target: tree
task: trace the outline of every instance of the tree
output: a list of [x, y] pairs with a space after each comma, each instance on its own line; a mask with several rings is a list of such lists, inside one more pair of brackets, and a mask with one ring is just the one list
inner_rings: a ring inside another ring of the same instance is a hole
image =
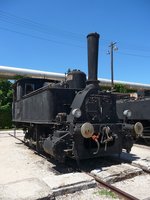
[[[114, 87], [114, 92], [123, 93], [131, 93], [136, 92], [138, 91], [134, 89], [130, 89], [125, 86], [126, 85], [120, 84], [115, 84]], [[104, 90], [111, 90], [110, 86], [102, 86], [100, 87]]]
[[120, 84], [115, 84], [115, 91], [121, 93], [132, 93], [137, 91], [133, 89], [128, 89], [128, 88], [124, 86], [126, 85]]
[[12, 124], [11, 121], [11, 115], [12, 95], [13, 97], [12, 92], [13, 94], [12, 89], [12, 83], [10, 81], [6, 80], [0, 80], [0, 128], [6, 128], [4, 127], [10, 128]]

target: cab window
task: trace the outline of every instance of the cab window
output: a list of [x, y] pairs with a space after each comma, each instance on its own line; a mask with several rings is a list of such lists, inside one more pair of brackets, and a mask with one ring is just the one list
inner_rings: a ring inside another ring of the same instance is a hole
[[35, 87], [34, 89], [34, 84], [30, 83], [26, 83], [25, 86], [25, 95], [31, 93], [33, 90], [34, 92]]

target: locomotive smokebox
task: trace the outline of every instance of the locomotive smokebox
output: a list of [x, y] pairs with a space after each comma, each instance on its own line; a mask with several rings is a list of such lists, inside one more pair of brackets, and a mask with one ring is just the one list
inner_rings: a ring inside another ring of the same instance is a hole
[[92, 33], [88, 35], [87, 36], [88, 53], [88, 79], [87, 83], [98, 83], [99, 81], [97, 79], [98, 62], [98, 55], [99, 39], [99, 34], [97, 33]]

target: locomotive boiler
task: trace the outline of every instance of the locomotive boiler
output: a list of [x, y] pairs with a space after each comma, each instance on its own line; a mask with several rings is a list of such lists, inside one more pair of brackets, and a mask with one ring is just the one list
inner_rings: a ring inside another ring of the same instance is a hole
[[[25, 132], [25, 142], [31, 145], [35, 145], [38, 152], [39, 151], [43, 151], [61, 162], [65, 161], [66, 157], [74, 158], [78, 160], [115, 154], [120, 154], [124, 148], [129, 153], [133, 144], [133, 138], [140, 134], [140, 129], [138, 129], [136, 125], [127, 124], [126, 122], [120, 122], [116, 112], [116, 94], [106, 91], [102, 91], [99, 85], [99, 81], [97, 79], [98, 55], [99, 38], [99, 34], [95, 33], [92, 33], [87, 36], [88, 50], [88, 79], [87, 81], [85, 73], [78, 70], [74, 70], [68, 73], [65, 81], [57, 82], [45, 79], [25, 78], [17, 81], [14, 86], [13, 117], [13, 121], [16, 127], [22, 127]], [[138, 125], [142, 127], [142, 124]]]

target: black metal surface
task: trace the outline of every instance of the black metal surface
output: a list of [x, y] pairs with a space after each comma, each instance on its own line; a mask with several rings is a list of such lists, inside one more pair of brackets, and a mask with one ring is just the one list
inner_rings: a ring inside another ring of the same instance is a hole
[[14, 85], [14, 89], [16, 86], [17, 90], [13, 91], [16, 93], [14, 93], [14, 97], [17, 101], [21, 99], [22, 99], [23, 96], [27, 95], [32, 92], [38, 90], [40, 88], [41, 88], [46, 85], [54, 82], [56, 83], [58, 81], [54, 81], [46, 79], [30, 78], [25, 78], [18, 80]]
[[86, 75], [85, 73], [80, 71], [81, 70], [74, 70], [70, 72], [69, 72], [67, 76], [67, 83], [69, 87], [69, 88], [84, 89], [86, 85]]
[[99, 34], [95, 33], [92, 33], [87, 36], [88, 48], [88, 82], [92, 83], [93, 82], [97, 81], [97, 77], [98, 63], [98, 55], [99, 39]]
[[[145, 143], [148, 145], [150, 145], [150, 110], [150, 97], [144, 97], [146, 98], [132, 99], [129, 98], [125, 100], [123, 99], [118, 101], [117, 104], [117, 113], [120, 120], [122, 121], [126, 120], [126, 122], [128, 123], [132, 123], [141, 122], [143, 126], [144, 129], [142, 134], [138, 136], [141, 138], [144, 138]], [[123, 111], [125, 110], [129, 110], [131, 111], [131, 115], [129, 118], [125, 119], [125, 116], [123, 115]]]
[[13, 121], [21, 122], [36, 123], [42, 123], [46, 124], [52, 122], [50, 121], [55, 120], [56, 115], [59, 113], [67, 113], [67, 115], [70, 111], [70, 106], [74, 98], [75, 94], [75, 90], [58, 88], [51, 88], [47, 87], [47, 88], [30, 95], [29, 97], [25, 97], [20, 101], [15, 102], [13, 105]]
[[128, 119], [133, 120], [150, 120], [150, 98], [142, 98], [144, 99], [134, 100], [127, 100], [123, 101], [123, 100], [118, 101], [117, 106], [117, 110], [118, 116], [121, 120], [122, 119], [124, 118], [123, 113], [123, 111], [128, 109], [129, 110], [133, 113], [132, 114], [130, 118]]

